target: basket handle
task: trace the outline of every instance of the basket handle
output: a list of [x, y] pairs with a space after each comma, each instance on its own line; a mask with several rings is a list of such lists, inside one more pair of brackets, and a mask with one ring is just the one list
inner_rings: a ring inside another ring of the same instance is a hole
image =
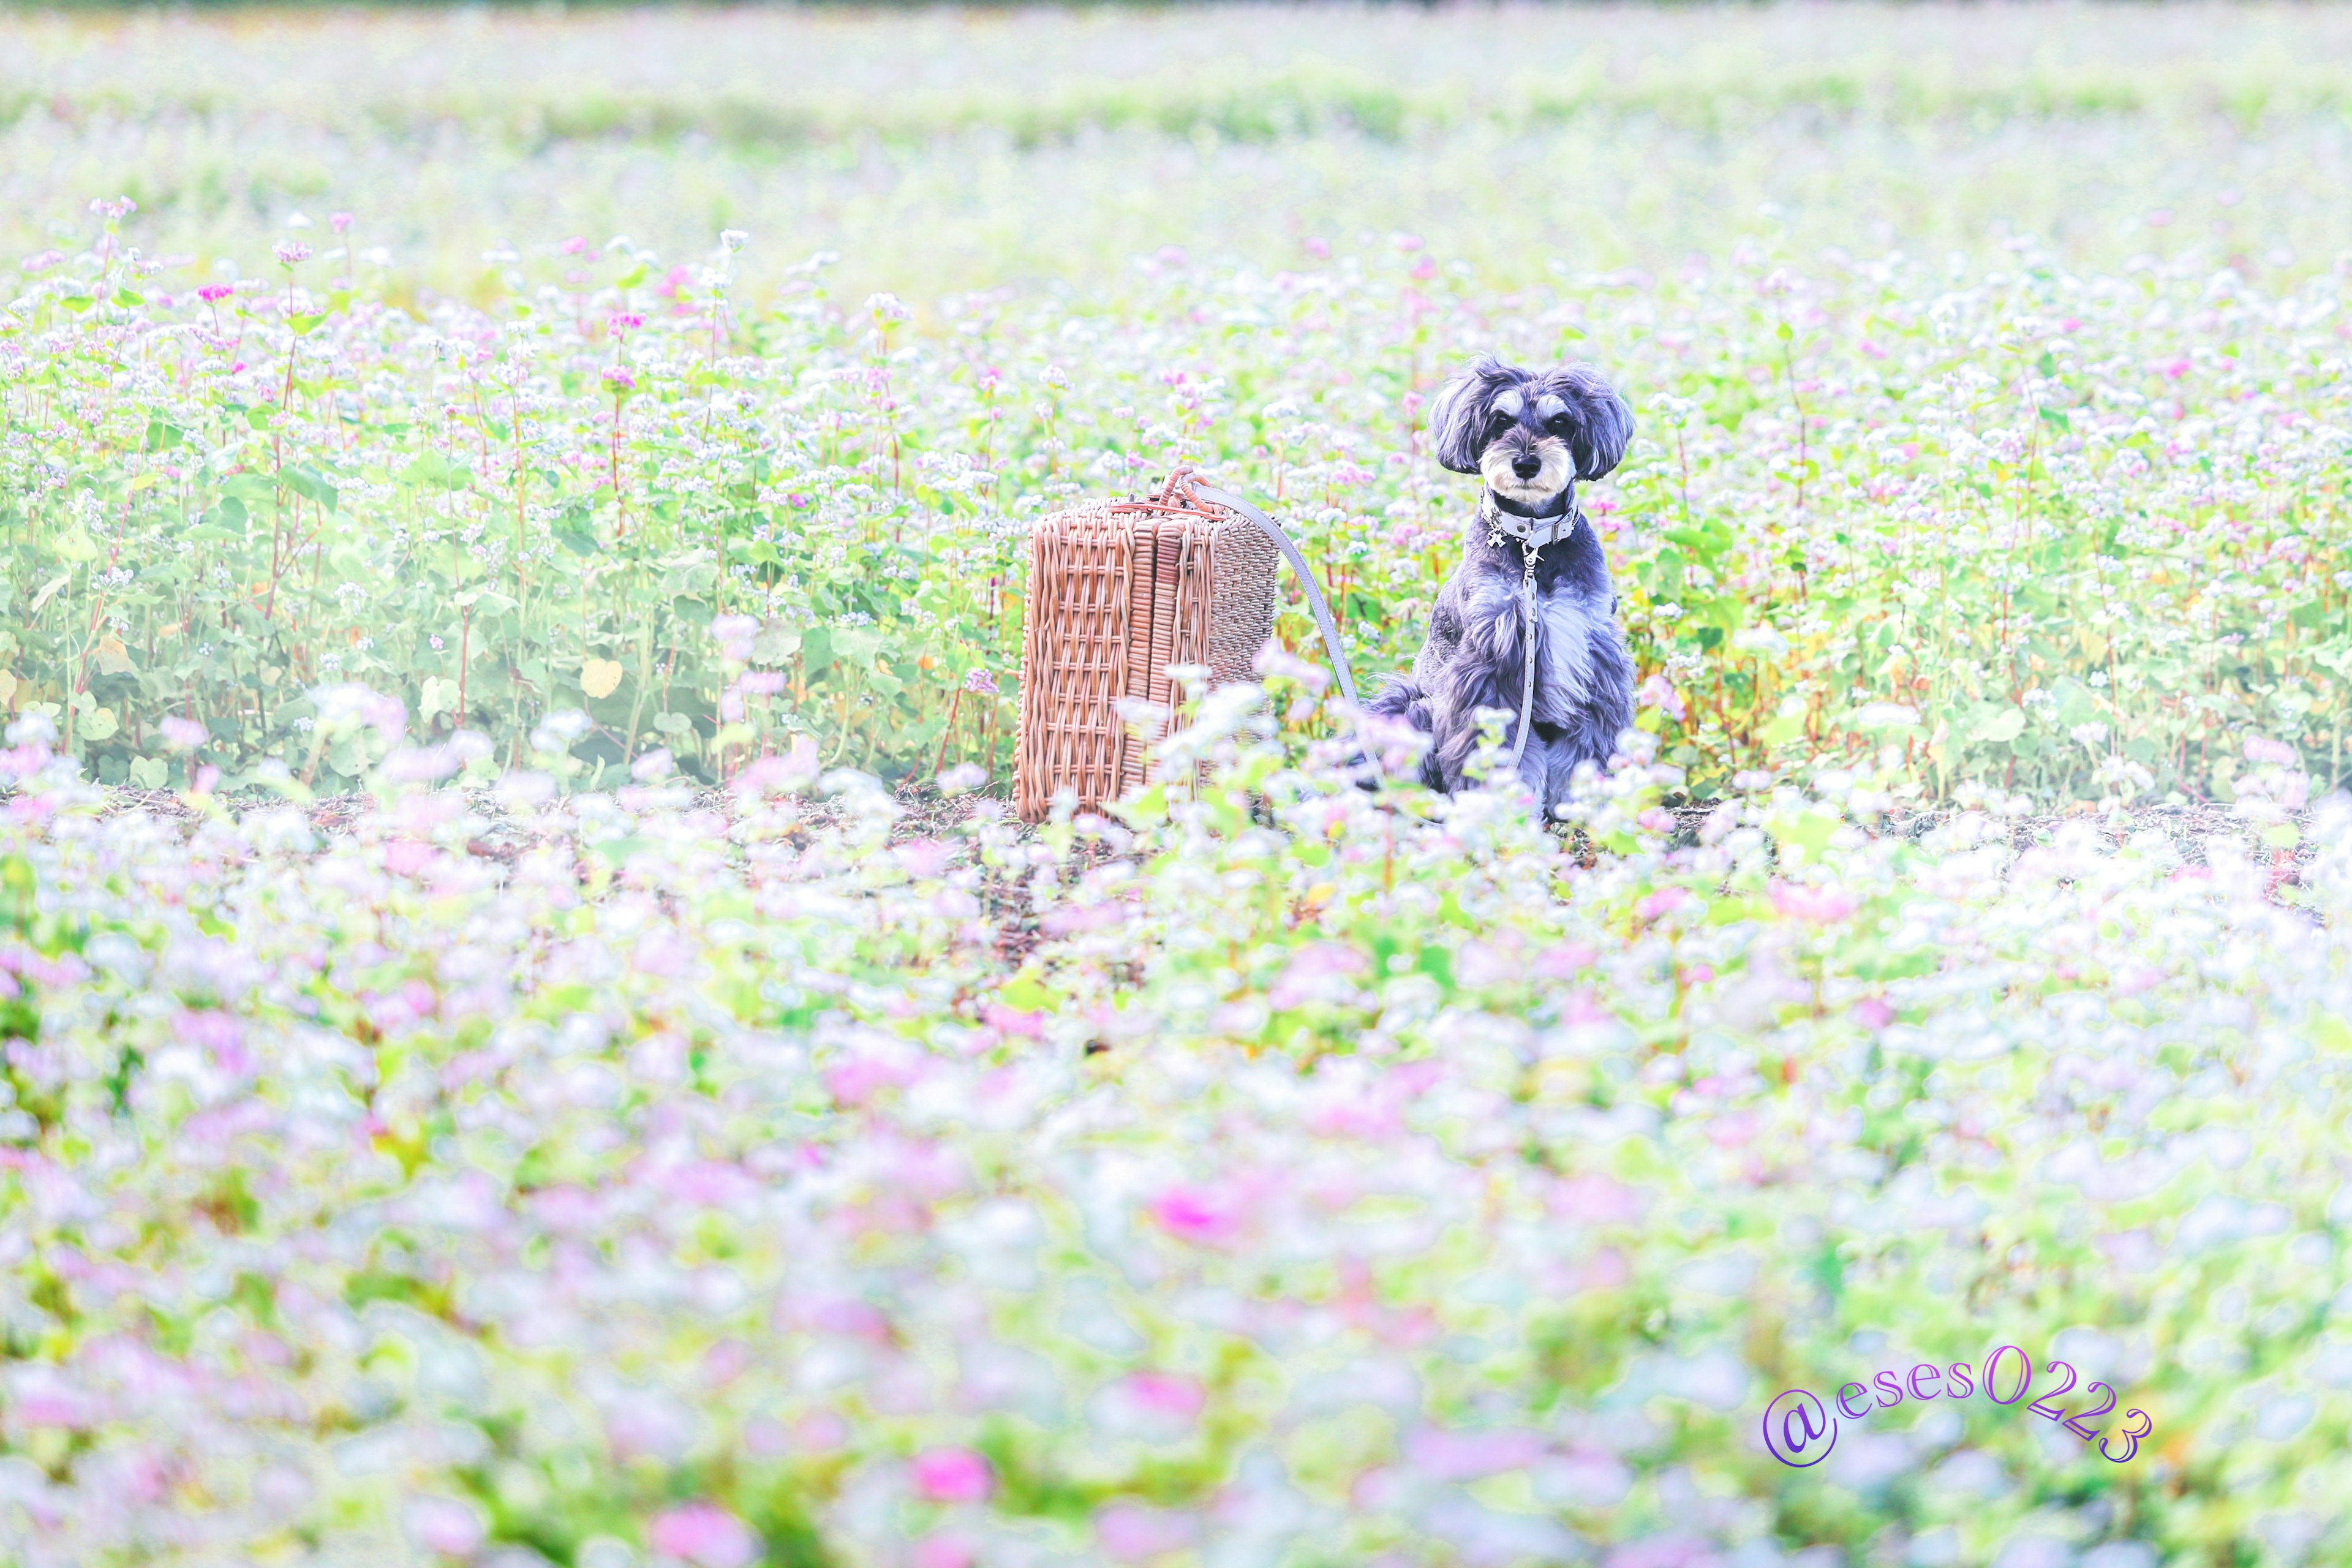
[[1187, 488], [1193, 498], [1220, 505], [1250, 521], [1279, 549], [1300, 581], [1333, 664], [1343, 696], [1353, 706], [1358, 700], [1352, 676], [1337, 626], [1317, 576], [1287, 533], [1265, 514], [1238, 496], [1193, 480]]

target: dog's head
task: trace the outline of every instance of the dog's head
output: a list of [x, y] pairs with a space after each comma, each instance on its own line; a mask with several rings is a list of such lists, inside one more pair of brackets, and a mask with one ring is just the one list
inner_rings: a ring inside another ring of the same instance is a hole
[[1630, 408], [1590, 365], [1576, 364], [1532, 373], [1483, 354], [1446, 384], [1432, 407], [1431, 428], [1434, 457], [1448, 470], [1481, 476], [1496, 495], [1519, 506], [1540, 509], [1578, 479], [1595, 480], [1611, 472], [1621, 460], [1634, 427]]

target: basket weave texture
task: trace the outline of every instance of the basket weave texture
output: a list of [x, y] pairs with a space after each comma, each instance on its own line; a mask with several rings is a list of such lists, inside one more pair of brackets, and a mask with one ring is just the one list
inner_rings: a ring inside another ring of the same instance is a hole
[[[1160, 738], [1183, 696], [1170, 666], [1206, 666], [1213, 686], [1252, 679], [1255, 659], [1273, 632], [1277, 549], [1253, 523], [1222, 506], [1195, 500], [1180, 472], [1155, 500], [1096, 502], [1043, 518], [1033, 533], [1016, 753], [1015, 806], [1024, 821], [1044, 821], [1058, 791], [1072, 790], [1081, 808], [1099, 807], [1148, 778], [1150, 748]], [[1132, 726], [1121, 705], [1150, 704]]]

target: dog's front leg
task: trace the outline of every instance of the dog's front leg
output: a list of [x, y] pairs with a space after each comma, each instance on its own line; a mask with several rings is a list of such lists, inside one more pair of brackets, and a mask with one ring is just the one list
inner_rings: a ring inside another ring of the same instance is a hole
[[1528, 654], [1522, 612], [1517, 599], [1507, 593], [1488, 592], [1464, 596], [1461, 639], [1431, 692], [1434, 764], [1447, 794], [1458, 792], [1466, 781], [1466, 768], [1479, 743], [1477, 713], [1480, 709], [1504, 709], [1511, 714], [1503, 732], [1506, 746], [1516, 738]]

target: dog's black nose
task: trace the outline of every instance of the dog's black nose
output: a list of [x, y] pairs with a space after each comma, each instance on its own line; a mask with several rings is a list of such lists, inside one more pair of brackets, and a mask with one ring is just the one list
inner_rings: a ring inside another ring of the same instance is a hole
[[1541, 460], [1533, 455], [1521, 455], [1513, 460], [1513, 471], [1520, 479], [1531, 479], [1540, 471]]

